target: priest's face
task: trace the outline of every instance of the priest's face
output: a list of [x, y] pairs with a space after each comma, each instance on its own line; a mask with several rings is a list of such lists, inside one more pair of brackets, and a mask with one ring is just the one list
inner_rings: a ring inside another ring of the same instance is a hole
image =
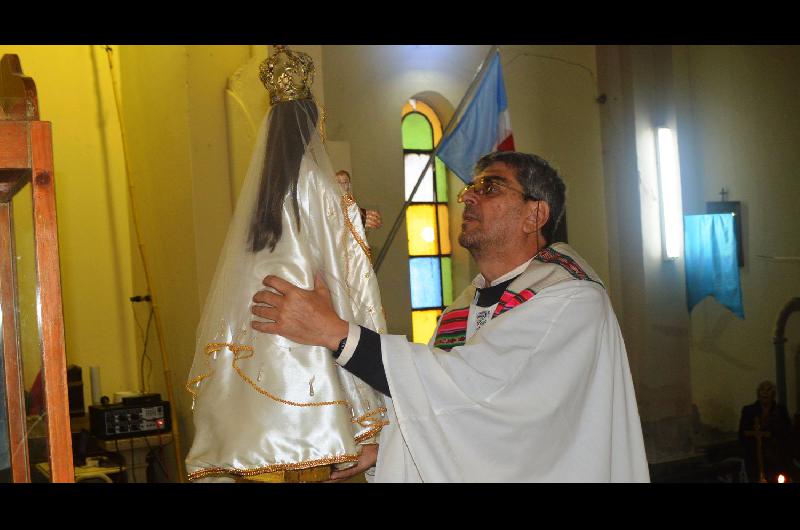
[[501, 162], [497, 162], [490, 165], [475, 177], [471, 187], [462, 193], [461, 198], [465, 206], [462, 216], [461, 232], [459, 236], [459, 244], [473, 253], [484, 253], [493, 249], [499, 250], [506, 246], [518, 244], [518, 240], [524, 236], [523, 225], [526, 213], [525, 205], [526, 201], [524, 192], [516, 177], [514, 169]]

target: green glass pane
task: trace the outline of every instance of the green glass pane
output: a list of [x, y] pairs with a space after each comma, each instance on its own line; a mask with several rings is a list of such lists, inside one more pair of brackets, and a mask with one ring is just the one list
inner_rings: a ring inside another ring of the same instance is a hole
[[433, 136], [431, 127], [428, 121], [422, 114], [416, 113], [412, 113], [405, 116], [402, 121], [402, 137], [404, 149], [414, 149], [429, 150], [433, 149]]
[[453, 301], [452, 276], [452, 263], [450, 257], [441, 257], [441, 264], [442, 285], [443, 295], [443, 304], [448, 307]]
[[435, 170], [437, 202], [448, 202], [447, 191], [447, 178], [444, 163], [436, 156], [435, 163], [436, 168]]

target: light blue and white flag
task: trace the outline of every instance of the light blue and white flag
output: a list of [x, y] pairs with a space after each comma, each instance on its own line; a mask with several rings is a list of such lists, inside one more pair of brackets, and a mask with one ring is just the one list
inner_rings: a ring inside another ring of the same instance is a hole
[[450, 134], [443, 138], [437, 156], [466, 183], [471, 182], [474, 165], [482, 155], [495, 151], [511, 151], [515, 149], [508, 110], [508, 104], [498, 51], [486, 70], [473, 98], [468, 105], [460, 121]]

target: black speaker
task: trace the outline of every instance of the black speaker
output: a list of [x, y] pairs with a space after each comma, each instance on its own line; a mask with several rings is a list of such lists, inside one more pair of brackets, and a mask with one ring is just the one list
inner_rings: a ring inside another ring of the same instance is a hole
[[82, 417], [86, 415], [84, 399], [84, 390], [82, 378], [82, 370], [80, 366], [74, 365], [68, 365], [67, 370], [68, 400], [70, 417]]
[[89, 407], [90, 430], [92, 434], [99, 439], [109, 439], [128, 438], [166, 433], [171, 431], [170, 403], [166, 401], [162, 401], [159, 394], [148, 394], [143, 396], [123, 398], [122, 403]]

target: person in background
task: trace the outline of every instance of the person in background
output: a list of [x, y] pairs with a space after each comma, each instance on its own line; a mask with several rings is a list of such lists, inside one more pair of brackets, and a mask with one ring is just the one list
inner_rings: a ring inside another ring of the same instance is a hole
[[[757, 399], [754, 403], [744, 406], [741, 412], [739, 430], [739, 438], [745, 452], [745, 464], [749, 482], [759, 482], [761, 478], [759, 466], [759, 445], [757, 437], [761, 439], [760, 449], [763, 460], [764, 479], [769, 482], [775, 482], [778, 474], [787, 475], [790, 469], [790, 461], [791, 425], [787, 409], [784, 405], [776, 402], [776, 389], [774, 383], [767, 380], [761, 382], [756, 389]], [[761, 431], [765, 435], [755, 435], [751, 433]]]

